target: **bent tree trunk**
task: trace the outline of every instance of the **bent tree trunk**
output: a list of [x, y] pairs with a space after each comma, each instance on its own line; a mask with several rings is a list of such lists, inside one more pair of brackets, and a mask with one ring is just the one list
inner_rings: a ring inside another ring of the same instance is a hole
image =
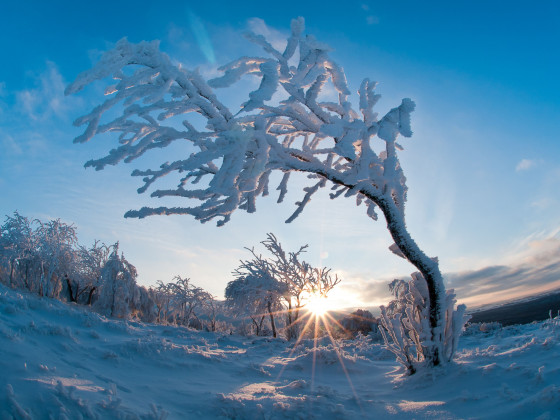
[[[428, 364], [435, 366], [440, 364], [443, 359], [443, 345], [444, 323], [443, 301], [445, 294], [445, 288], [437, 259], [428, 257], [418, 246], [407, 231], [405, 222], [404, 211], [398, 208], [389, 192], [383, 192], [370, 182], [359, 182], [355, 184], [349, 184], [340, 174], [335, 171], [314, 168], [313, 163], [306, 159], [302, 159], [310, 168], [305, 168], [300, 161], [298, 165], [294, 165], [290, 168], [298, 171], [318, 174], [336, 184], [347, 187], [360, 193], [375, 203], [383, 213], [387, 223], [387, 227], [395, 243], [405, 258], [418, 269], [426, 281], [429, 295], [429, 320], [431, 332], [431, 343], [429, 352], [426, 356]], [[292, 156], [302, 158], [295, 154]]]
[[[429, 295], [429, 320], [431, 332], [431, 343], [429, 352], [426, 356], [427, 363], [437, 367], [443, 359], [443, 347], [444, 321], [443, 301], [445, 294], [445, 288], [437, 259], [428, 257], [418, 246], [407, 231], [405, 222], [404, 211], [398, 208], [389, 192], [384, 193], [370, 182], [361, 182], [354, 184], [350, 184], [339, 174], [335, 171], [325, 170], [310, 170], [314, 167], [302, 168], [300, 163], [300, 167], [294, 165], [292, 169], [302, 172], [314, 172], [336, 184], [347, 187], [360, 193], [375, 203], [383, 213], [387, 223], [387, 227], [395, 243], [405, 258], [418, 269], [426, 281]], [[306, 159], [307, 164], [313, 163]]]
[[434, 366], [441, 364], [443, 354], [443, 335], [444, 331], [443, 306], [442, 301], [445, 294], [445, 288], [443, 284], [443, 280], [437, 260], [429, 257], [419, 248], [406, 229], [404, 221], [399, 210], [391, 199], [382, 199], [376, 200], [386, 219], [388, 229], [395, 243], [406, 259], [418, 269], [426, 281], [429, 295], [429, 320], [431, 332], [432, 344], [430, 352], [427, 356], [427, 362]]

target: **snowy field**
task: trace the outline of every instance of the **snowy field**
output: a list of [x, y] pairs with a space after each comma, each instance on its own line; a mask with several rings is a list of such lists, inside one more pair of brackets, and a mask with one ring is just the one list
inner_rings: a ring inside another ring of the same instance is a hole
[[0, 414], [2, 419], [201, 419], [225, 418], [246, 419], [419, 419], [423, 418], [560, 419], [560, 319], [509, 327], [491, 332], [470, 332], [462, 338], [455, 364], [404, 378], [392, 355], [379, 344], [365, 339], [333, 343], [322, 338], [315, 347], [312, 339], [295, 346], [280, 339], [254, 338], [193, 331], [188, 329], [107, 319], [84, 308], [11, 290], [0, 285]]

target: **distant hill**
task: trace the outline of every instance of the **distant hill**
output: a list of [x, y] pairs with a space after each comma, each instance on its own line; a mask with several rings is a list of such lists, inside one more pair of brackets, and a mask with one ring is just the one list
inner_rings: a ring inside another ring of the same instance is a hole
[[472, 317], [470, 323], [487, 322], [498, 322], [505, 326], [509, 325], [530, 323], [534, 321], [541, 321], [549, 318], [550, 309], [555, 317], [560, 309], [560, 290], [556, 290], [542, 295], [529, 297], [511, 302], [506, 303], [486, 309], [480, 309], [471, 313]]

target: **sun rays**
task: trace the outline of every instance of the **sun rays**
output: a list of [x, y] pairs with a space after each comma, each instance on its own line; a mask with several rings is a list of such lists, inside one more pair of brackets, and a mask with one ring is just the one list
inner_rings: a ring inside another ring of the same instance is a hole
[[319, 317], [324, 317], [330, 309], [330, 306], [327, 298], [320, 295], [312, 295], [309, 299], [305, 307], [304, 307], [312, 316]]
[[[336, 339], [342, 335], [346, 336], [349, 332], [333, 315], [334, 309], [330, 308], [330, 302], [326, 297], [318, 295], [308, 295], [306, 301], [305, 305], [297, 309], [302, 312], [293, 325], [285, 327], [297, 328], [298, 332], [296, 341], [291, 347], [288, 357], [288, 359], [292, 359], [302, 344], [305, 346], [304, 340], [312, 340], [313, 345], [310, 351], [312, 358], [310, 383], [312, 391], [314, 389], [318, 363], [318, 356], [324, 348], [324, 343], [321, 345], [321, 339], [327, 337], [336, 355], [336, 359], [342, 370], [358, 405], [361, 410], [361, 405], [349, 372], [344, 362], [344, 357], [340, 342]], [[276, 376], [275, 383], [280, 381], [288, 364], [284, 364]], [[275, 315], [287, 314], [288, 310], [280, 310]]]

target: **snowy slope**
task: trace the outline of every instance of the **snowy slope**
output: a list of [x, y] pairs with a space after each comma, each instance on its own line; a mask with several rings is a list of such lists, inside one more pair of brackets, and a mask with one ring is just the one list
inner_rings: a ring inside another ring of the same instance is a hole
[[188, 329], [110, 320], [83, 308], [10, 290], [0, 285], [0, 413], [2, 419], [65, 419], [155, 419], [226, 418], [249, 419], [359, 419], [459, 418], [560, 419], [560, 320], [504, 328], [491, 334], [478, 332], [463, 337], [456, 364], [404, 379], [392, 356], [380, 346], [365, 339], [334, 345], [322, 338], [315, 349], [311, 340], [296, 346], [281, 340], [242, 337], [192, 331]]

